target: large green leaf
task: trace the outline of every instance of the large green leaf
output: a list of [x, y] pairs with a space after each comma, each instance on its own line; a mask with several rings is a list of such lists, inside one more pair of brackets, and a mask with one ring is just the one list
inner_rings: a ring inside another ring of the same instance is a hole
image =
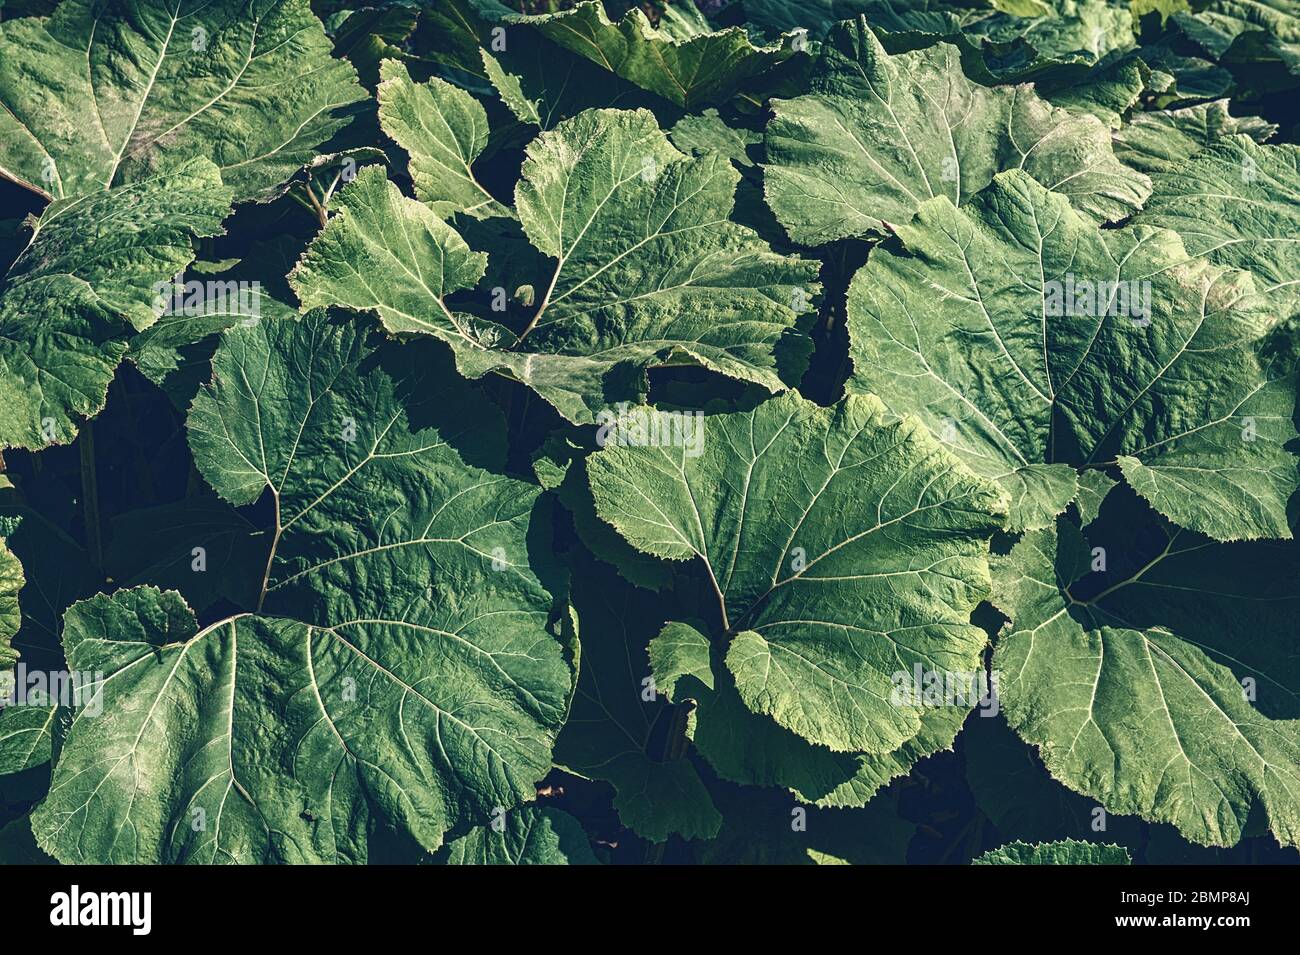
[[[405, 198], [376, 171], [366, 170], [339, 197], [340, 210], [308, 251], [290, 279], [306, 307], [333, 304], [377, 311], [389, 331], [430, 333], [452, 344], [460, 372], [474, 378], [494, 371], [527, 383], [572, 422], [590, 422], [613, 402], [635, 399], [645, 391], [645, 369], [662, 363], [695, 364], [776, 390], [801, 375], [811, 345], [800, 329], [810, 321], [817, 271], [815, 262], [775, 254], [751, 231], [728, 220], [739, 175], [724, 156], [686, 157], [673, 148], [648, 111], [591, 110], [544, 133], [531, 143], [515, 195], [519, 221], [532, 247], [553, 261], [551, 274], [516, 273], [509, 286], [535, 289], [537, 302], [523, 328], [458, 313], [444, 300], [449, 293], [475, 285], [487, 263], [424, 205]], [[508, 246], [492, 250], [499, 270], [535, 261]]]
[[914, 220], [895, 229], [899, 241], [879, 247], [854, 279], [848, 301], [853, 370], [848, 390], [878, 394], [895, 412], [915, 414], [976, 472], [1003, 482], [1012, 496], [1012, 529], [1047, 527], [1076, 494], [1076, 470], [1118, 466], [1128, 481], [1170, 518], [1222, 540], [1290, 536], [1286, 506], [1297, 485], [1297, 460], [1286, 444], [1297, 436], [1292, 420], [1296, 397], [1292, 352], [1273, 340], [1283, 334], [1249, 274], [1188, 257], [1176, 233], [1147, 227], [1101, 230], [1022, 172], [1003, 173], [961, 210], [943, 196], [926, 202]]
[[63, 641], [73, 668], [103, 671], [102, 702], [115, 720], [96, 720], [78, 712], [57, 764], [50, 793], [34, 818], [39, 843], [64, 862], [365, 861], [369, 836], [381, 826], [435, 850], [448, 829], [487, 822], [493, 810], [527, 802], [550, 765], [550, 748], [570, 702], [571, 674], [558, 640], [548, 632], [558, 579], [537, 488], [478, 466], [500, 467], [500, 421], [429, 344], [371, 346], [365, 329], [314, 313], [297, 322], [270, 320], [224, 332], [210, 384], [195, 398], [188, 426], [197, 465], [222, 498], [241, 506], [268, 494], [274, 510], [274, 549], [254, 611], [200, 627], [178, 594], [144, 587], [82, 602], [69, 611]]
[[[994, 603], [1012, 619], [997, 640], [993, 669], [999, 674], [999, 697], [1009, 722], [1026, 741], [1036, 745], [1047, 769], [1068, 787], [1099, 800], [1107, 810], [1174, 824], [1188, 840], [1207, 845], [1235, 845], [1255, 805], [1262, 807], [1272, 831], [1283, 844], [1295, 845], [1300, 838], [1300, 680], [1287, 633], [1300, 605], [1295, 583], [1300, 569], [1293, 547], [1254, 543], [1218, 544], [1192, 533], [1125, 509], [1091, 526], [1088, 541], [1063, 518], [1058, 527], [1029, 532], [1007, 555], [994, 561]], [[1134, 528], [1148, 529], [1157, 536], [1140, 549]]]
[[181, 272], [193, 258], [192, 238], [218, 234], [230, 204], [230, 190], [222, 185], [217, 169], [207, 159], [195, 159], [159, 176], [105, 192], [52, 202], [32, 225], [29, 242], [0, 282], [0, 446], [34, 448], [71, 442], [78, 432], [78, 416], [93, 416], [103, 407], [107, 387], [133, 333], [154, 324], [160, 312], [156, 305], [157, 286]]
[[923, 710], [916, 734], [888, 753], [840, 753], [811, 742], [768, 717], [751, 711], [736, 691], [735, 678], [728, 672], [723, 654], [700, 629], [686, 623], [676, 622], [668, 624], [650, 644], [650, 656], [656, 688], [679, 705], [696, 707], [696, 716], [687, 727], [693, 744], [722, 779], [748, 785], [785, 787], [803, 802], [831, 808], [857, 808], [866, 805], [893, 778], [908, 773], [920, 759], [951, 747], [969, 712], [969, 704], [929, 706]]
[[330, 58], [330, 43], [307, 0], [64, 0], [50, 18], [10, 20], [0, 28], [0, 175], [57, 198], [96, 192], [155, 176], [163, 165], [199, 155], [214, 160], [238, 199], [270, 199], [350, 118], [349, 107], [366, 96], [348, 63]]
[[774, 117], [766, 129], [766, 195], [774, 213], [795, 241], [810, 245], [886, 229], [886, 223], [906, 223], [924, 201], [940, 195], [963, 205], [1001, 170], [1022, 169], [1043, 185], [1069, 197], [1079, 210], [1102, 221], [1124, 218], [1137, 209], [1149, 192], [1149, 180], [1115, 160], [1108, 130], [1096, 117], [1054, 108], [1027, 87], [988, 88], [970, 81], [963, 72], [958, 48], [947, 44], [890, 56], [861, 18], [838, 28], [824, 49], [811, 94], [773, 103]]
[[958, 45], [966, 52], [965, 63], [971, 77], [987, 83], [1035, 81], [1056, 87], [1090, 82], [1092, 68], [1110, 61], [1135, 45], [1133, 17], [1128, 7], [1103, 0], [1054, 0], [992, 5], [935, 2], [897, 3], [892, 0], [850, 0], [839, 5], [841, 18], [862, 13], [888, 49], [900, 51], [930, 45], [939, 40]]
[[913, 420], [892, 422], [876, 399], [853, 397], [829, 410], [789, 394], [765, 402], [753, 411], [696, 419], [702, 430], [691, 454], [687, 445], [639, 446], [618, 438], [588, 461], [598, 512], [638, 549], [672, 560], [699, 559], [717, 595], [726, 665], [746, 706], [805, 738], [835, 751], [889, 753], [919, 734], [925, 706], [894, 697], [895, 675], [917, 665], [932, 671], [977, 672], [985, 636], [969, 623], [969, 613], [985, 592], [984, 544], [1003, 517], [1000, 491], [964, 469]]
[[584, 450], [557, 436], [553, 436], [544, 445], [534, 462], [534, 470], [543, 485], [554, 492], [558, 500], [569, 512], [578, 538], [592, 555], [615, 568], [623, 578], [639, 588], [655, 591], [665, 591], [673, 582], [672, 568], [656, 558], [636, 550], [597, 515], [585, 471]]
[[790, 55], [789, 45], [755, 46], [745, 30], [736, 27], [714, 32], [701, 15], [688, 5], [669, 9], [673, 14], [652, 27], [642, 10], [634, 6], [617, 24], [610, 21], [600, 2], [581, 2], [568, 11], [538, 16], [506, 15], [505, 41], [508, 49], [512, 32], [531, 29], [560, 46], [586, 58], [618, 76], [677, 105], [691, 109], [724, 101], [736, 92], [743, 82], [772, 68]]
[[467, 92], [435, 77], [422, 84], [414, 83], [404, 65], [395, 60], [385, 60], [381, 65], [378, 92], [380, 122], [385, 132], [407, 151], [410, 158], [409, 167], [417, 197], [443, 218], [462, 211], [478, 215], [501, 215], [509, 212], [480, 185], [472, 170], [472, 165], [487, 145], [489, 132], [486, 112], [481, 104]]
[[1262, 146], [1246, 135], [1233, 135], [1193, 155], [1190, 160], [1157, 176], [1150, 204], [1134, 221], [1172, 229], [1181, 236], [1190, 255], [1205, 256], [1217, 264], [1249, 270], [1256, 276], [1258, 289], [1269, 298], [1283, 318], [1300, 312], [1300, 145]]

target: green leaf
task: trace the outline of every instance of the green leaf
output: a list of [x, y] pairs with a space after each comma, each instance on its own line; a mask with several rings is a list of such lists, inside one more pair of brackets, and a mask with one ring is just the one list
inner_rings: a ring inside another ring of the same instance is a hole
[[707, 109], [703, 113], [684, 116], [671, 129], [669, 135], [674, 145], [685, 153], [698, 156], [712, 152], [724, 155], [740, 169], [756, 165], [749, 151], [762, 142], [762, 135], [748, 129], [730, 126], [722, 118], [716, 109]]
[[1177, 34], [1171, 33], [1164, 42], [1143, 45], [1139, 57], [1154, 71], [1160, 71], [1174, 79], [1173, 86], [1165, 90], [1165, 94], [1157, 103], [1162, 106], [1183, 105], [1226, 96], [1235, 91], [1236, 85], [1233, 75], [1228, 69], [1202, 57], [1186, 55], [1184, 45], [1180, 43]]
[[478, 216], [508, 215], [510, 211], [495, 200], [476, 180], [471, 167], [487, 145], [489, 133], [487, 115], [482, 105], [469, 93], [435, 77], [420, 85], [413, 82], [405, 66], [396, 60], [385, 60], [381, 65], [378, 92], [380, 122], [385, 132], [407, 151], [410, 158], [409, 167], [417, 197], [442, 218], [462, 211]]
[[0, 445], [33, 448], [72, 442], [78, 430], [77, 416], [91, 417], [103, 407], [107, 389], [132, 333], [152, 325], [158, 317], [157, 286], [183, 270], [192, 259], [191, 239], [218, 234], [230, 204], [230, 190], [224, 187], [213, 164], [198, 158], [160, 176], [110, 191], [51, 203], [33, 225], [31, 238], [0, 284]]
[[[1276, 125], [1255, 117], [1234, 117], [1229, 114], [1229, 100], [1217, 100], [1180, 109], [1139, 113], [1115, 135], [1115, 152], [1122, 162], [1154, 177], [1175, 172], [1186, 162], [1205, 148], [1240, 134], [1249, 135], [1258, 142], [1264, 142], [1277, 131]], [[1158, 193], [1153, 198], [1157, 203], [1161, 199]]]
[[1080, 211], [1100, 221], [1124, 218], [1137, 209], [1149, 193], [1149, 180], [1115, 160], [1107, 127], [1094, 117], [1056, 109], [1024, 87], [982, 87], [965, 78], [957, 48], [947, 44], [889, 56], [863, 19], [838, 28], [824, 49], [811, 95], [773, 102], [774, 117], [766, 131], [766, 195], [774, 213], [795, 241], [808, 245], [888, 229], [887, 223], [906, 223], [924, 202], [938, 195], [963, 205], [1001, 170], [1022, 169], [1040, 183], [1068, 197]]
[[[1119, 129], [1146, 95], [1157, 92], [1166, 81], [1165, 75], [1154, 73], [1138, 55], [1131, 53], [1090, 70], [1085, 77], [1077, 80], [1040, 79], [1036, 87], [1041, 95], [1054, 105], [1076, 113], [1091, 113], [1113, 130]], [[1112, 140], [1112, 148], [1121, 163], [1125, 160]]]
[[507, 50], [515, 30], [532, 30], [560, 46], [586, 58], [618, 76], [677, 105], [691, 109], [726, 101], [745, 81], [774, 67], [790, 55], [790, 49], [782, 45], [755, 47], [744, 29], [734, 28], [714, 32], [699, 15], [688, 19], [683, 16], [652, 27], [642, 10], [634, 6], [618, 23], [611, 23], [599, 2], [581, 2], [568, 11], [538, 16], [505, 16]]
[[901, 53], [945, 43], [958, 47], [966, 76], [986, 86], [1033, 80], [1039, 93], [1057, 105], [1078, 106], [1108, 122], [1131, 106], [1143, 89], [1142, 65], [1128, 53], [1135, 47], [1133, 17], [1128, 8], [1102, 0], [1054, 0], [1048, 3], [992, 4], [919, 0], [901, 4], [891, 0], [805, 0], [793, 4], [775, 0], [749, 1], [744, 5], [751, 13], [757, 5], [765, 26], [810, 28], [817, 37], [831, 33], [836, 21], [862, 16], [888, 53]]
[[894, 412], [916, 415], [977, 473], [1001, 481], [1013, 497], [1011, 529], [1045, 528], [1072, 498], [1073, 469], [1120, 465], [1126, 479], [1171, 518], [1219, 539], [1291, 537], [1285, 508], [1298, 483], [1296, 458], [1286, 445], [1296, 437], [1294, 364], [1270, 336], [1286, 336], [1247, 274], [1188, 257], [1176, 233], [1144, 226], [1101, 231], [1058, 196], [1017, 171], [1003, 174], [960, 210], [944, 196], [926, 202], [914, 220], [895, 229], [899, 241], [878, 247], [849, 289], [848, 304], [853, 370], [847, 390], [878, 394]]
[[1021, 842], [1008, 843], [973, 860], [972, 864], [979, 865], [1131, 865], [1131, 859], [1126, 849], [1117, 845], [1104, 845], [1073, 840], [1063, 840], [1058, 842], [1031, 845]]
[[[207, 380], [219, 332], [239, 323], [254, 323], [264, 317], [289, 318], [298, 316], [297, 302], [284, 278], [305, 244], [292, 235], [281, 235], [269, 240], [253, 242], [248, 257], [232, 262], [194, 263], [179, 286], [163, 290], [164, 309], [155, 324], [130, 338], [126, 357], [147, 378], [167, 393], [177, 410], [187, 410], [200, 385]], [[202, 285], [201, 301], [188, 301], [200, 289], [198, 283]]]
[[489, 46], [493, 38], [493, 25], [517, 11], [494, 0], [442, 0], [437, 4], [421, 5], [421, 22], [415, 39], [440, 64], [476, 77], [481, 77], [482, 63], [481, 50]]
[[655, 591], [665, 591], [672, 583], [672, 571], [659, 560], [636, 550], [596, 514], [581, 449], [553, 438], [545, 445], [533, 464], [539, 475], [550, 469], [550, 476], [541, 482], [552, 491], [571, 516], [578, 537], [592, 555], [615, 568], [621, 577], [637, 587]]
[[495, 806], [508, 809], [532, 798], [569, 703], [572, 676], [559, 641], [547, 631], [557, 593], [562, 592], [536, 487], [499, 474], [502, 423], [427, 344], [369, 344], [365, 330], [316, 312], [296, 322], [269, 320], [224, 332], [212, 375], [190, 412], [189, 437], [199, 469], [224, 500], [242, 506], [268, 494], [274, 509], [273, 548], [258, 606], [201, 628], [178, 594], [144, 587], [81, 602], [68, 612], [64, 641], [71, 667], [105, 673], [99, 694], [113, 721], [76, 716], [57, 764], [50, 793], [34, 818], [39, 843], [63, 862], [366, 861], [370, 835], [381, 826], [436, 850], [447, 830], [487, 822]]
[[[993, 665], [1000, 678], [998, 695], [1011, 726], [1038, 750], [1047, 769], [1070, 788], [1099, 800], [1108, 811], [1174, 824], [1187, 839], [1205, 845], [1235, 845], [1254, 805], [1260, 804], [1277, 839], [1289, 846], [1300, 840], [1300, 703], [1296, 691], [1298, 676], [1283, 634], [1300, 605], [1293, 583], [1300, 568], [1290, 546], [1250, 543], [1216, 544], [1199, 535], [1125, 511], [1091, 525], [1088, 542], [1071, 524], [1028, 533], [1006, 557], [994, 558], [994, 604], [1012, 620], [998, 637]], [[1144, 543], [1135, 528], [1156, 539]]]
[[1098, 517], [1103, 502], [1118, 482], [1103, 471], [1097, 470], [1085, 470], [1078, 474], [1078, 493], [1074, 501], [1079, 511], [1081, 525], [1085, 527]]
[[937, 0], [900, 4], [890, 0], [849, 0], [835, 4], [838, 20], [862, 15], [890, 53], [931, 46], [940, 40], [961, 47], [968, 76], [986, 84], [1032, 81], [1065, 87], [1093, 81], [1093, 67], [1110, 62], [1134, 45], [1134, 19], [1128, 7], [1100, 0], [1048, 0], [1044, 2], [983, 4]]
[[288, 179], [315, 156], [318, 147], [350, 122], [348, 107], [365, 96], [350, 65], [330, 57], [330, 44], [306, 0], [220, 0], [167, 3], [159, 0], [64, 0], [50, 18], [10, 20], [0, 27], [0, 174], [49, 196], [66, 198], [155, 177], [163, 165], [200, 155], [216, 161], [237, 199], [272, 199]]
[[684, 714], [657, 697], [646, 648], [662, 616], [663, 599], [659, 595], [627, 585], [612, 572], [588, 560], [575, 567], [573, 601], [579, 620], [582, 651], [580, 674], [572, 709], [555, 747], [555, 761], [574, 774], [610, 782], [615, 788], [614, 806], [622, 823], [649, 842], [664, 842], [673, 833], [687, 839], [715, 837], [722, 821], [693, 765], [683, 757], [684, 728], [676, 725]]
[[693, 625], [674, 621], [650, 642], [650, 656], [657, 688], [680, 705], [696, 705], [696, 717], [687, 729], [695, 746], [722, 779], [747, 785], [783, 787], [790, 790], [800, 801], [830, 808], [858, 808], [868, 804], [891, 779], [909, 772], [920, 759], [951, 747], [969, 712], [969, 705], [931, 706], [922, 711], [918, 733], [892, 752], [880, 754], [836, 752], [807, 740], [765, 716], [752, 712], [736, 693], [735, 682], [709, 638]]
[[[800, 328], [809, 323], [818, 263], [774, 254], [752, 231], [727, 220], [739, 175], [723, 156], [688, 159], [672, 147], [648, 111], [592, 110], [541, 134], [530, 146], [516, 193], [517, 214], [531, 246], [554, 261], [552, 274], [517, 274], [505, 287], [533, 286], [539, 299], [524, 327], [518, 329], [454, 311], [443, 299], [450, 292], [472, 286], [483, 273], [485, 261], [423, 205], [404, 198], [377, 173], [364, 172], [339, 196], [340, 209], [290, 278], [306, 307], [329, 304], [376, 310], [390, 332], [428, 332], [451, 344], [461, 373], [476, 378], [493, 371], [524, 382], [573, 422], [592, 422], [615, 401], [635, 401], [645, 390], [645, 369], [662, 364], [696, 364], [776, 391], [802, 373], [811, 344]], [[531, 259], [506, 248], [497, 267]]]
[[490, 825], [476, 828], [468, 834], [448, 843], [445, 865], [599, 865], [580, 823], [572, 816], [552, 807], [540, 808], [524, 807], [502, 815], [500, 824], [504, 827], [499, 831]]
[[1000, 81], [1078, 81], [1088, 76], [1087, 69], [1134, 47], [1134, 19], [1128, 7], [1103, 0], [1051, 0], [1032, 16], [1018, 16], [1004, 12], [997, 12], [967, 24], [966, 35], [983, 40], [983, 58], [986, 68]]
[[588, 468], [598, 513], [638, 549], [672, 560], [700, 559], [716, 592], [722, 632], [730, 640], [725, 663], [746, 706], [807, 739], [837, 751], [889, 753], [919, 733], [923, 706], [891, 699], [895, 671], [909, 672], [914, 663], [933, 670], [977, 671], [985, 637], [968, 619], [985, 590], [984, 547], [1003, 515], [1000, 492], [973, 476], [912, 421], [891, 422], [876, 399], [853, 397], [828, 410], [788, 393], [747, 412], [696, 419], [703, 431], [690, 447], [625, 445], [619, 438], [590, 459]]
[[1147, 207], [1134, 221], [1171, 229], [1182, 237], [1188, 252], [1224, 266], [1248, 270], [1257, 278], [1257, 287], [1285, 317], [1300, 313], [1300, 145], [1259, 145], [1247, 135], [1229, 136], [1193, 155], [1190, 160], [1155, 177], [1156, 187]]
[[459, 234], [423, 204], [404, 198], [395, 185], [387, 181], [382, 166], [365, 167], [335, 200], [335, 214], [288, 277], [291, 285], [301, 298], [303, 309], [337, 303], [359, 310], [376, 310], [390, 332], [440, 332], [446, 335], [473, 335], [474, 327], [446, 307], [443, 300], [448, 294], [473, 287], [484, 273], [487, 256], [471, 251]]

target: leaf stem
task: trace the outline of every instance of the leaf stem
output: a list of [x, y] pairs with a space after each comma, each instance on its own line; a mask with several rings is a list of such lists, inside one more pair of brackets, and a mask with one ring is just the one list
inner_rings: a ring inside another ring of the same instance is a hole
[[557, 264], [550, 283], [544, 296], [537, 310], [527, 325], [516, 339], [516, 344], [522, 341], [535, 327], [547, 308], [563, 267], [563, 258]]
[[256, 607], [254, 612], [261, 613], [268, 589], [270, 576], [274, 558], [283, 529], [281, 519], [281, 513], [279, 493], [273, 487], [272, 491], [275, 511], [274, 519], [275, 527], [268, 554]]
[[308, 179], [304, 184], [304, 190], [310, 202], [310, 207], [316, 214], [322, 229], [326, 226], [328, 219], [328, 212], [317, 197], [312, 187], [312, 180]]

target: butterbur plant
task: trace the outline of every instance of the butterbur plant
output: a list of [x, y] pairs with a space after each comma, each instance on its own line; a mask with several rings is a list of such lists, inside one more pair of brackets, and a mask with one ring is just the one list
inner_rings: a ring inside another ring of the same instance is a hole
[[65, 0], [0, 9], [0, 861], [78, 863], [736, 864], [847, 863], [1107, 864], [1300, 860], [1300, 730], [1297, 365], [1300, 355], [1300, 26], [1295, 3], [952, 2], [736, 3], [449, 0]]

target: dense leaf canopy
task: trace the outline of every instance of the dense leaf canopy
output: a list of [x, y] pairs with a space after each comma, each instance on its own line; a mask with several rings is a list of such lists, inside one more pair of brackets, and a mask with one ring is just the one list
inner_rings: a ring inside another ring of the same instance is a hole
[[1300, 6], [1292, 0], [3, 0], [0, 11], [0, 862], [452, 865], [1295, 862], [1300, 844], [1300, 408]]

